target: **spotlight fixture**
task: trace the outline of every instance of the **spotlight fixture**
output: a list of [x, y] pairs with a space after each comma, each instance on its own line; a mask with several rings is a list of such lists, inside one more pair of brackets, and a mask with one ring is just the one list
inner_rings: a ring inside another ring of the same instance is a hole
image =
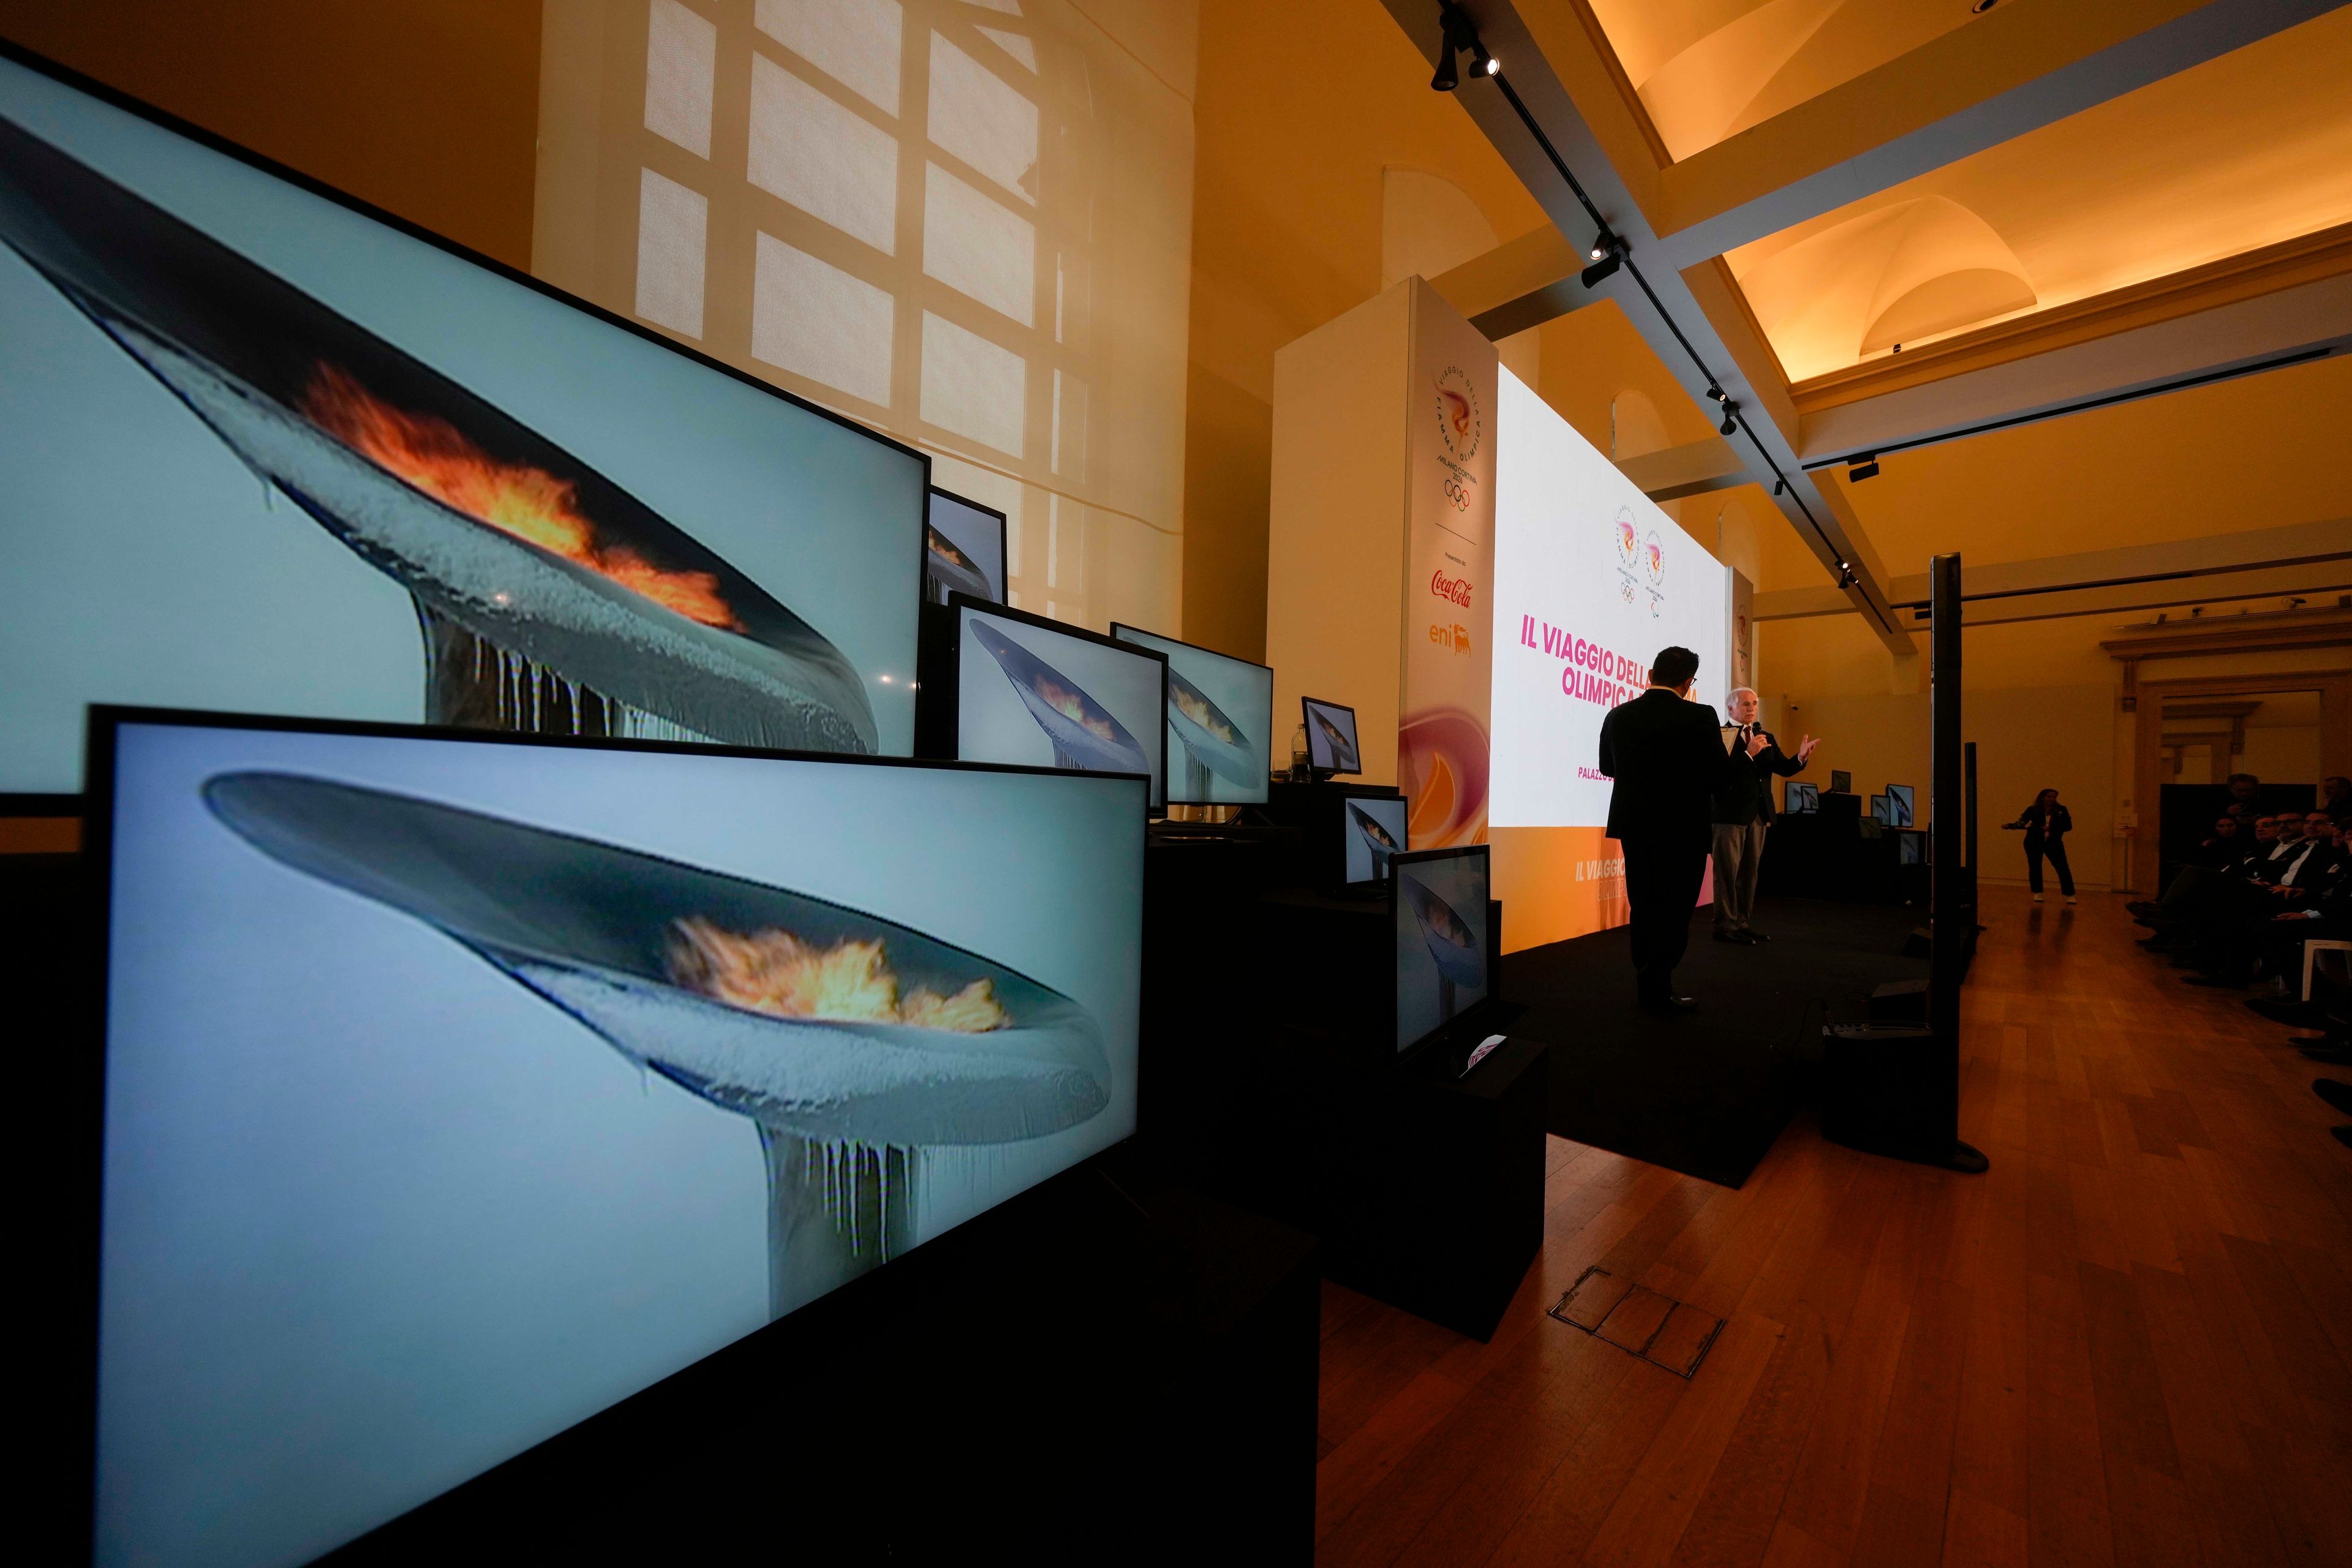
[[1432, 89], [1443, 92], [1454, 90], [1460, 82], [1456, 56], [1465, 51], [1471, 55], [1473, 74], [1489, 78], [1500, 74], [1499, 61], [1486, 51], [1469, 16], [1451, 0], [1441, 0], [1441, 37], [1438, 57], [1431, 82]]
[[1785, 477], [1776, 478], [1776, 482], [1772, 493], [1776, 497], [1785, 493], [1788, 489], [1788, 481]]
[[1580, 273], [1580, 281], [1586, 289], [1591, 289], [1620, 269], [1629, 249], [1622, 238], [1605, 227], [1594, 238], [1588, 249], [1591, 263]]
[[1711, 384], [1707, 388], [1706, 395], [1710, 399], [1719, 403], [1727, 401], [1727, 393], [1718, 385]]
[[1855, 573], [1850, 563], [1841, 561], [1839, 564], [1839, 574], [1838, 587], [1842, 589], [1853, 587], [1857, 581]]
[[1727, 437], [1736, 433], [1738, 428], [1737, 414], [1739, 406], [1737, 402], [1727, 397], [1723, 402], [1724, 417], [1718, 428], [1721, 434]]
[[1880, 471], [1877, 458], [1874, 453], [1849, 459], [1848, 478], [1850, 482], [1857, 482], [1876, 477]]

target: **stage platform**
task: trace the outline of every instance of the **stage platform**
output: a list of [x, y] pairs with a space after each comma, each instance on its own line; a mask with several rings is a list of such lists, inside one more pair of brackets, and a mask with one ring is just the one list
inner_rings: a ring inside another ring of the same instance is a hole
[[1627, 931], [1622, 928], [1506, 956], [1503, 993], [1526, 1010], [1512, 1032], [1552, 1044], [1549, 1131], [1561, 1136], [1731, 1187], [1742, 1184], [1811, 1088], [1824, 1011], [1859, 1019], [1869, 991], [1888, 981], [1926, 978], [1927, 962], [1901, 956], [1904, 939], [1920, 922], [1917, 910], [1781, 897], [1762, 900], [1756, 923], [1775, 940], [1752, 947], [1714, 942], [1710, 908], [1695, 910], [1689, 952], [1676, 976], [1678, 988], [1698, 998], [1697, 1012], [1664, 1017], [1637, 1008]]

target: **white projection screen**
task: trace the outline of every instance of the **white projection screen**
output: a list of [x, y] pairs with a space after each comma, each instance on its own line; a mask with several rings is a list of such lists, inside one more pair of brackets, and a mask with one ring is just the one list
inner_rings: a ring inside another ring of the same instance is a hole
[[1599, 728], [1611, 707], [1643, 691], [1648, 662], [1667, 645], [1690, 647], [1702, 660], [1694, 698], [1722, 710], [1727, 685], [1728, 572], [1507, 367], [1501, 371], [1498, 406], [1490, 823], [1498, 827], [1601, 827], [1606, 821], [1612, 783], [1597, 770]]

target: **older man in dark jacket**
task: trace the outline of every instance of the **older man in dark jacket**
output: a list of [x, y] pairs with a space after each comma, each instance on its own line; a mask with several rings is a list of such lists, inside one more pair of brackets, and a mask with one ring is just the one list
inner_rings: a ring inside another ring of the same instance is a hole
[[[1710, 847], [1713, 795], [1725, 781], [1730, 763], [1713, 707], [1688, 700], [1699, 658], [1686, 647], [1668, 647], [1657, 655], [1643, 695], [1610, 710], [1600, 730], [1599, 769], [1614, 780], [1606, 831], [1622, 848], [1637, 993], [1642, 1005], [1658, 1011], [1690, 1011], [1696, 1003], [1673, 990], [1673, 971], [1683, 955]], [[1759, 734], [1743, 747], [1751, 758], [1763, 751], [1766, 742]]]
[[[1714, 936], [1719, 942], [1754, 943], [1769, 940], [1749, 924], [1767, 830], [1773, 817], [1770, 781], [1801, 772], [1818, 742], [1804, 735], [1793, 758], [1780, 752], [1774, 736], [1759, 723], [1759, 698], [1752, 689], [1740, 688], [1727, 694], [1728, 722], [1721, 731], [1728, 762], [1725, 782], [1713, 801]], [[1750, 753], [1748, 742], [1759, 734], [1766, 742], [1763, 751]]]

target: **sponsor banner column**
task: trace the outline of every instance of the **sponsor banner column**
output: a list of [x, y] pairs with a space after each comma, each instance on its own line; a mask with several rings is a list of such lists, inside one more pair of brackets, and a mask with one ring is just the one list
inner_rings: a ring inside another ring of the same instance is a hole
[[1493, 345], [1422, 280], [1412, 279], [1406, 549], [1397, 775], [1409, 802], [1411, 842], [1417, 849], [1486, 839], [1492, 655], [1490, 637], [1495, 532], [1495, 427], [1498, 361]]

